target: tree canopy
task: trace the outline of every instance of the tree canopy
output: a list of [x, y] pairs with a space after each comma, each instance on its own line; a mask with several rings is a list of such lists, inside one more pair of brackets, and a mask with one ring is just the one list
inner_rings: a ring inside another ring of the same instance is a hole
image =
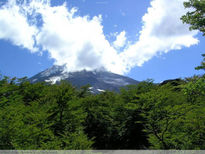
[[205, 119], [204, 115], [205, 109], [205, 76], [200, 77], [195, 77], [188, 80], [168, 80], [160, 84], [154, 84], [152, 80], [147, 80], [142, 82], [137, 85], [133, 85], [123, 88], [117, 93], [107, 91], [96, 95], [90, 93], [86, 85], [80, 89], [76, 89], [70, 84], [64, 81], [56, 85], [50, 85], [43, 83], [38, 83], [32, 84], [23, 79], [10, 78], [6, 77], [0, 79], [0, 149], [33, 149], [38, 150], [47, 149], [66, 150], [71, 149], [75, 150], [80, 149], [205, 149]]
[[187, 12], [186, 15], [182, 16], [182, 18], [181, 18], [183, 22], [191, 25], [190, 28], [190, 30], [200, 30], [203, 34], [204, 36], [205, 34], [205, 0], [189, 0], [188, 2], [184, 2], [184, 3], [185, 8], [190, 8], [190, 11]]

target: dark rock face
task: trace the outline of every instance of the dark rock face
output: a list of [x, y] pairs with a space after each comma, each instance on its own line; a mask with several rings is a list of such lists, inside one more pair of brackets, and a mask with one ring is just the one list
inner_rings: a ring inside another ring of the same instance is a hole
[[129, 85], [135, 85], [139, 83], [138, 81], [132, 79], [127, 77], [102, 70], [86, 71], [86, 70], [74, 72], [65, 72], [65, 66], [54, 66], [50, 68], [42, 72], [41, 72], [34, 76], [28, 80], [32, 83], [46, 81], [44, 82], [49, 82], [53, 84], [57, 83], [61, 80], [65, 80], [70, 82], [73, 85], [79, 88], [79, 87], [84, 86], [89, 84], [90, 86], [90, 91], [94, 93], [104, 92], [102, 91], [106, 90], [113, 91], [119, 91], [120, 87], [123, 87]]

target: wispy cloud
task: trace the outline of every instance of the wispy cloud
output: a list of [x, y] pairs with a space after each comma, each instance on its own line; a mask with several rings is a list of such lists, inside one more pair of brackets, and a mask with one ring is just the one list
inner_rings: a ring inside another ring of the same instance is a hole
[[[102, 16], [100, 15], [91, 18], [87, 16], [80, 16], [76, 14], [77, 9], [73, 8], [68, 11], [66, 3], [59, 6], [52, 7], [49, 0], [45, 0], [41, 1], [37, 0], [31, 0], [31, 2], [27, 3], [16, 4], [16, 0], [9, 0], [8, 3], [0, 7], [0, 39], [4, 39], [9, 41], [18, 46], [29, 49], [32, 52], [36, 52], [41, 53], [46, 51], [49, 52], [51, 58], [55, 59], [55, 64], [61, 65], [66, 64], [68, 71], [73, 71], [85, 69], [90, 70], [103, 67], [109, 71], [121, 74], [128, 72], [135, 66], [140, 66], [145, 62], [149, 60], [154, 56], [184, 47], [190, 47], [190, 46], [198, 43], [198, 41], [195, 37], [198, 31], [189, 31], [188, 25], [183, 24], [180, 20], [180, 18], [186, 11], [183, 6], [183, 0], [177, 0], [170, 2], [170, 0], [151, 0], [151, 7], [147, 8], [147, 13], [142, 17], [143, 25], [139, 35], [139, 40], [131, 44], [125, 42], [131, 42], [128, 40], [126, 41], [125, 31], [118, 34], [115, 42], [109, 42], [104, 35], [102, 23]], [[117, 52], [117, 46], [120, 47], [126, 46], [121, 52]], [[105, 0], [102, 4], [107, 4]]]
[[97, 1], [96, 4], [104, 4], [102, 5], [108, 4], [108, 1]]
[[5, 2], [0, 2], [0, 6], [1, 5], [5, 4]]
[[113, 43], [114, 47], [117, 49], [118, 49], [124, 46], [126, 42], [127, 38], [126, 37], [126, 33], [127, 32], [123, 31], [118, 35], [117, 34], [116, 39]]
[[120, 10], [120, 12], [122, 16], [126, 16], [126, 13], [124, 11]]

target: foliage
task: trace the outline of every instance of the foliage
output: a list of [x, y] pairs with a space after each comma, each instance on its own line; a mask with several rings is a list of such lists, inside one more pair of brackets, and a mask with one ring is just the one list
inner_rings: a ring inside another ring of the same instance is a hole
[[205, 70], [205, 54], [202, 54], [203, 58], [204, 56], [202, 63], [201, 61], [201, 65], [196, 67], [195, 69], [198, 70], [202, 69]]
[[185, 9], [186, 8], [191, 8], [191, 10], [186, 13], [187, 14], [181, 17], [183, 18], [181, 18], [183, 22], [191, 25], [190, 28], [190, 30], [200, 30], [203, 34], [204, 36], [205, 34], [205, 0], [189, 0], [188, 2], [184, 2]]
[[16, 81], [11, 82], [9, 78], [5, 78], [0, 81], [0, 122], [0, 149], [91, 149], [92, 141], [88, 140], [87, 135], [83, 133], [82, 123], [86, 115], [83, 111], [79, 100], [76, 95], [75, 89], [69, 84], [63, 82], [59, 85], [54, 85], [50, 86], [43, 83], [30, 84], [30, 83], [24, 80]]
[[18, 79], [14, 78], [2, 77], [0, 81], [0, 149], [33, 149], [37, 150], [46, 149], [66, 150], [73, 149], [205, 149], [205, 114], [205, 76], [195, 77], [184, 80], [179, 79], [173, 80], [168, 80], [160, 84], [154, 84], [152, 80], [143, 81], [137, 85], [133, 85], [122, 88], [120, 92], [116, 93], [107, 91], [96, 95], [90, 93], [88, 85], [80, 89], [76, 89], [70, 84], [64, 81], [56, 85], [49, 85], [42, 82], [33, 84], [27, 82], [26, 78]]
[[178, 91], [173, 90], [174, 88], [168, 84], [166, 85], [160, 86], [148, 92], [141, 95], [140, 100], [139, 100], [142, 105], [142, 115], [146, 120], [145, 126], [145, 130], [149, 135], [149, 141], [154, 149], [169, 149], [176, 148], [173, 142], [171, 141], [175, 139], [175, 137], [172, 132], [173, 123], [179, 118], [184, 115], [186, 111], [188, 106], [187, 105], [182, 103], [183, 101], [185, 104], [185, 100], [182, 93]]

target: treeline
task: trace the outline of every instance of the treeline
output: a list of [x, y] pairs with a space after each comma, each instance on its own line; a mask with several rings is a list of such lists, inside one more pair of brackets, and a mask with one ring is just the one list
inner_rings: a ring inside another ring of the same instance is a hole
[[80, 89], [76, 89], [70, 84], [64, 81], [57, 85], [50, 85], [43, 83], [30, 84], [25, 78], [19, 79], [14, 78], [2, 77], [0, 81], [0, 149], [60, 149], [64, 150], [69, 149], [161, 149], [205, 149], [205, 76], [196, 76], [182, 80], [180, 79], [167, 81], [160, 84], [155, 84], [150, 80], [144, 81], [135, 86], [133, 85], [121, 89], [120, 93], [116, 93], [107, 91], [96, 95], [90, 94], [88, 86], [83, 87]]

